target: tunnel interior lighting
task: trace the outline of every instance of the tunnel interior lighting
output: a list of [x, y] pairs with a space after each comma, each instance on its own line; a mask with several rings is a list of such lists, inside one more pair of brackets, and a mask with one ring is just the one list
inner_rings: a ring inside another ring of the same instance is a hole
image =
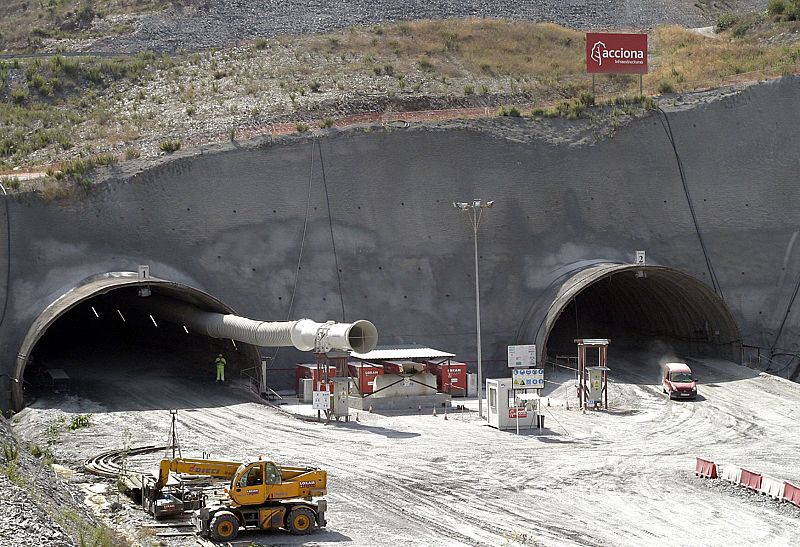
[[96, 318], [99, 318], [99, 315], [94, 306], [91, 306], [91, 308]]
[[119, 316], [122, 320], [123, 322], [127, 322], [126, 321], [123, 315], [119, 309], [116, 310]]
[[235, 340], [231, 339], [231, 341], [233, 345], [234, 349], [238, 349], [236, 345], [236, 344]]
[[155, 327], [158, 327], [158, 325], [152, 314], [149, 315], [149, 316], [151, 320]]
[[186, 334], [189, 334], [188, 328], [184, 325], [183, 324], [183, 328]]

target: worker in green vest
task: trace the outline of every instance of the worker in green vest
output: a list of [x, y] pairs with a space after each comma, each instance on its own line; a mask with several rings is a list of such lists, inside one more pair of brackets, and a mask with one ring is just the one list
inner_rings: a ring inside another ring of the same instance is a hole
[[225, 370], [226, 360], [220, 352], [215, 360], [216, 370], [216, 382], [224, 382], [225, 380], [224, 374]]

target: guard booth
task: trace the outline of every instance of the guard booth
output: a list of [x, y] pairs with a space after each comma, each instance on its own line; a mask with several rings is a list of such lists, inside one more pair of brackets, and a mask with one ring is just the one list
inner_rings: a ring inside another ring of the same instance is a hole
[[[578, 390], [578, 396], [581, 409], [587, 409], [608, 408], [608, 374], [610, 369], [607, 365], [607, 352], [610, 339], [575, 339], [578, 349], [578, 375], [579, 379]], [[587, 362], [587, 350], [597, 350], [597, 356], [596, 365], [594, 360]]]
[[516, 394], [513, 387], [513, 381], [510, 377], [506, 379], [486, 379], [486, 389], [488, 405], [488, 422], [490, 426], [503, 430], [542, 428], [544, 424], [544, 417], [540, 412], [540, 398], [538, 394], [528, 393]]

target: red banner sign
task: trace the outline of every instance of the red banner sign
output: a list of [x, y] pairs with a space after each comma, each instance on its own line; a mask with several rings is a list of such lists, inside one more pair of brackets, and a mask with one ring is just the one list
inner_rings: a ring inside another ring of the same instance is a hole
[[519, 409], [514, 407], [510, 407], [508, 411], [509, 418], [526, 418], [528, 417], [526, 409], [522, 408]]
[[592, 33], [586, 33], [586, 60], [588, 73], [634, 73], [643, 74], [647, 73], [648, 64], [647, 57], [647, 34]]

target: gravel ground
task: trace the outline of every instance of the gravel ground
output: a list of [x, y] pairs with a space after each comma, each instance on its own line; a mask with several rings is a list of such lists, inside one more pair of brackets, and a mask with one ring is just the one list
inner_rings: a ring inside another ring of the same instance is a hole
[[[458, 2], [451, 0], [423, 0], [383, 1], [357, 0], [326, 2], [311, 1], [247, 0], [207, 0], [190, 6], [173, 8], [164, 12], [129, 18], [135, 29], [133, 33], [79, 44], [76, 49], [115, 52], [134, 52], [149, 49], [160, 51], [192, 50], [224, 46], [261, 37], [322, 32], [357, 25], [365, 25], [405, 20], [477, 17], [491, 17], [552, 22], [579, 29], [647, 29], [664, 24], [698, 27], [710, 25], [719, 11], [750, 11], [765, 8], [766, 2], [755, 0], [533, 0], [469, 0]], [[110, 28], [122, 21], [118, 16], [96, 23]]]
[[[165, 356], [148, 361], [133, 355], [91, 362], [66, 359], [60, 363], [75, 380], [76, 395], [43, 397], [17, 415], [17, 434], [41, 443], [41, 434], [60, 416], [92, 412], [91, 426], [62, 436], [56, 448], [60, 462], [75, 469], [82, 459], [130, 440], [132, 446], [163, 443], [169, 429], [169, 408], [179, 408], [179, 435], [184, 455], [198, 455], [201, 451], [236, 460], [262, 453], [279, 463], [321, 466], [329, 472], [329, 526], [310, 537], [294, 537], [283, 532], [245, 533], [237, 545], [325, 545], [331, 543], [361, 547], [380, 545], [460, 546], [595, 545], [797, 545], [799, 509], [724, 483], [693, 476], [695, 455], [796, 481], [800, 470], [797, 459], [798, 439], [790, 434], [796, 423], [799, 385], [723, 361], [694, 359], [691, 366], [702, 379], [698, 401], [668, 401], [653, 382], [658, 373], [656, 355], [614, 353], [608, 412], [576, 411], [572, 375], [548, 370], [550, 406], [545, 409], [546, 429], [541, 433], [524, 429], [520, 436], [486, 427], [473, 412], [450, 414], [448, 422], [429, 413], [400, 416], [360, 413], [360, 421], [327, 425], [296, 419], [252, 401], [241, 391], [190, 375], [190, 368]], [[194, 538], [156, 538], [142, 534], [142, 525], [152, 521], [131, 503], [127, 502], [106, 521], [143, 546], [156, 539], [171, 547], [190, 547]], [[99, 507], [108, 507], [114, 497], [102, 494], [106, 481], [76, 472]], [[159, 455], [153, 454], [133, 467], [151, 467]]]

